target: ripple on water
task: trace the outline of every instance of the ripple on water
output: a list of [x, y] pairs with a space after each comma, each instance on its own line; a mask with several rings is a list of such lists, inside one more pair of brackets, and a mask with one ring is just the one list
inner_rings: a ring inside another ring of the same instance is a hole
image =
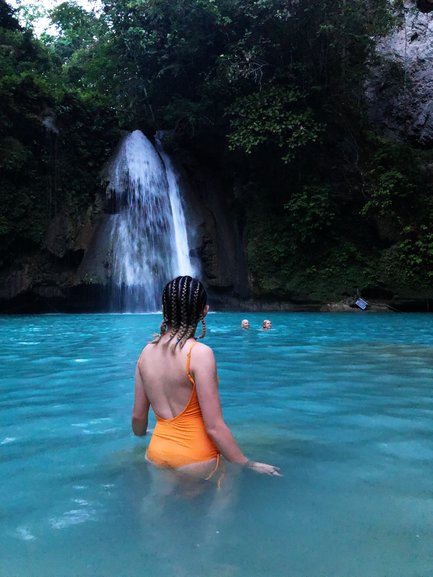
[[17, 527], [15, 534], [18, 539], [25, 541], [32, 541], [36, 540], [36, 537], [31, 531], [28, 527]]
[[0, 443], [0, 445], [6, 445], [12, 443], [13, 443], [18, 439], [15, 437], [5, 437]]
[[55, 518], [50, 518], [49, 521], [50, 526], [54, 529], [59, 530], [65, 529], [71, 526], [97, 520], [97, 515], [95, 510], [81, 509], [73, 509], [65, 512], [62, 516]]
[[379, 445], [380, 451], [389, 456], [406, 461], [410, 460], [419, 461], [426, 461], [431, 462], [433, 459], [433, 446], [430, 438], [429, 440], [423, 442], [422, 440], [399, 440], [391, 442], [381, 443]]

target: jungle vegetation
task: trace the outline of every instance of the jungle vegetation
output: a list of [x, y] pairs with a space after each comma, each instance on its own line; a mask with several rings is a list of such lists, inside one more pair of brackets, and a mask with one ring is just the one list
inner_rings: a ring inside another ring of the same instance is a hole
[[401, 24], [402, 2], [351, 0], [133, 0], [102, 0], [100, 11], [87, 12], [72, 0], [64, 2], [48, 13], [57, 33], [46, 32], [37, 38], [31, 28], [38, 4], [16, 13], [6, 1], [0, 0], [0, 207], [0, 265], [7, 268], [18, 255], [40, 248], [50, 219], [62, 209], [74, 214], [93, 202], [98, 188], [98, 173], [122, 131], [139, 128], [150, 136], [162, 129], [174, 131], [177, 146], [187, 148], [203, 162], [219, 168], [233, 209], [243, 226], [253, 295], [264, 298], [294, 298], [307, 293], [319, 299], [360, 290], [428, 292], [433, 279], [433, 210], [432, 179], [425, 167], [432, 161], [432, 150], [421, 150], [407, 140], [386, 139], [368, 118], [364, 86], [375, 57], [374, 46], [380, 37]]

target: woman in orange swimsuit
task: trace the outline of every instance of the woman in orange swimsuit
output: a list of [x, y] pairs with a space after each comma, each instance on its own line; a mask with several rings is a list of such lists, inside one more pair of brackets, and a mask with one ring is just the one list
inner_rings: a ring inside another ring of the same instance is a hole
[[208, 311], [206, 290], [199, 281], [188, 276], [180, 276], [169, 282], [164, 289], [162, 298], [163, 316], [160, 334], [144, 348], [137, 363], [135, 385], [135, 397], [132, 415], [132, 428], [135, 435], [142, 436], [146, 434], [149, 408], [153, 408], [157, 421], [146, 455], [146, 459], [158, 467], [173, 469], [208, 480], [217, 469], [222, 455], [227, 461], [248, 467], [260, 473], [279, 476], [279, 469], [271, 465], [251, 461], [242, 453], [222, 416], [215, 359], [211, 348], [197, 341], [194, 337], [198, 322], [202, 321], [203, 329], [199, 338], [204, 338], [206, 330], [205, 317]]

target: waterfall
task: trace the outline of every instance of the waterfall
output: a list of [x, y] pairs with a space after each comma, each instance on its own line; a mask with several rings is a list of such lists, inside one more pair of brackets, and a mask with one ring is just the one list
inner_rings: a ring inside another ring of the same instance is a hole
[[163, 132], [158, 132], [155, 139], [156, 143], [156, 148], [161, 157], [165, 167], [168, 185], [168, 189], [171, 211], [173, 219], [174, 239], [174, 245], [176, 249], [172, 252], [175, 258], [174, 266], [175, 270], [184, 271], [188, 271], [181, 274], [188, 274], [193, 276], [193, 271], [190, 259], [186, 223], [182, 203], [181, 192], [178, 177], [170, 157], [165, 153], [162, 143]]
[[104, 179], [107, 183], [107, 195], [114, 206], [110, 227], [112, 253], [111, 274], [111, 309], [123, 311], [155, 311], [161, 309], [161, 295], [163, 286], [174, 276], [189, 274], [193, 276], [196, 272], [190, 258], [190, 252], [178, 176], [169, 157], [164, 151], [159, 137], [157, 141], [157, 150], [141, 131], [135, 130], [123, 139], [115, 156], [104, 172]]

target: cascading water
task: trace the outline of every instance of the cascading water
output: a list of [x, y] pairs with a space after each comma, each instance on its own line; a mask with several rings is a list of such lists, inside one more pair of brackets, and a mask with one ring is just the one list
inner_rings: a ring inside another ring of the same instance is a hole
[[190, 258], [186, 224], [182, 203], [181, 192], [177, 175], [170, 157], [166, 154], [163, 148], [162, 142], [163, 132], [158, 132], [155, 139], [156, 143], [156, 148], [161, 157], [165, 167], [166, 173], [171, 211], [173, 219], [174, 241], [176, 249], [175, 253], [176, 259], [175, 267], [178, 270], [191, 271], [182, 274], [193, 274]]
[[194, 275], [196, 271], [191, 261], [187, 234], [178, 178], [172, 163], [158, 139], [157, 145], [159, 153], [141, 131], [136, 130], [125, 137], [121, 143], [117, 153], [104, 174], [104, 178], [107, 182], [107, 195], [114, 203], [115, 214], [111, 218], [112, 267], [111, 274], [112, 289], [111, 306], [112, 310], [129, 311], [155, 311], [161, 309], [161, 291], [166, 282], [178, 275]]

